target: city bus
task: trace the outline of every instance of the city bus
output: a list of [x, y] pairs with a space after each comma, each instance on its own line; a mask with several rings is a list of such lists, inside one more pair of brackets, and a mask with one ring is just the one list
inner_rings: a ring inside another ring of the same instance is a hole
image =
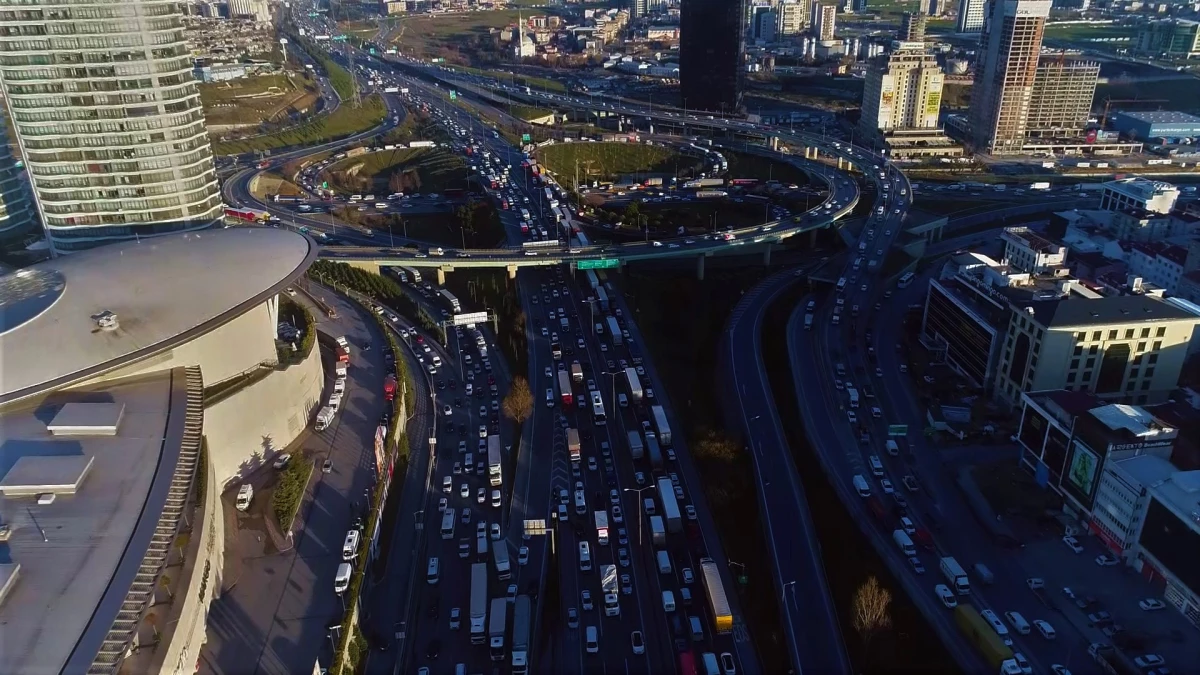
[[903, 275], [899, 278], [897, 285], [898, 288], [905, 288], [910, 286], [916, 275], [912, 272], [908, 272]]
[[601, 395], [598, 391], [593, 391], [591, 394], [592, 409], [595, 425], [606, 425], [606, 420], [605, 411]]
[[440, 533], [442, 539], [449, 540], [453, 538], [454, 534], [457, 514], [455, 508], [447, 508], [444, 512]]

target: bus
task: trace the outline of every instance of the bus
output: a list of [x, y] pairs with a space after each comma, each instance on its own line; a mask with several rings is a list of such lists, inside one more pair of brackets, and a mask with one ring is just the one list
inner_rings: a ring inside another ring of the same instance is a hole
[[591, 394], [592, 409], [595, 425], [606, 425], [605, 411], [601, 395], [598, 391], [593, 391]]
[[912, 272], [907, 272], [899, 279], [897, 284], [898, 288], [905, 288], [910, 286], [916, 275]]
[[442, 539], [449, 540], [454, 537], [455, 525], [457, 518], [457, 514], [455, 508], [447, 508], [443, 513], [443, 518], [440, 532]]

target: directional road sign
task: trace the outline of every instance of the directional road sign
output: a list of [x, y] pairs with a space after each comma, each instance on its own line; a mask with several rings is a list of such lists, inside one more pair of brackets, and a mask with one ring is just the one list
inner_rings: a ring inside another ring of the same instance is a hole
[[486, 323], [488, 320], [488, 312], [476, 312], [474, 313], [465, 313], [454, 315], [452, 321], [452, 325], [459, 326]]
[[908, 425], [888, 425], [888, 429], [887, 433], [888, 437], [903, 437], [907, 436], [908, 429]]
[[586, 259], [578, 261], [577, 266], [578, 269], [608, 269], [619, 268], [620, 264], [620, 259]]

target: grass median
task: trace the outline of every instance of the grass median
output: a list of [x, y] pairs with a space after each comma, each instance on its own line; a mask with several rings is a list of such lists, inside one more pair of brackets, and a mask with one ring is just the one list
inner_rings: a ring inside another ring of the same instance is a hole
[[300, 451], [293, 456], [281, 473], [271, 496], [271, 508], [281, 531], [285, 534], [291, 531], [292, 525], [313, 471], [312, 461], [306, 451]]
[[658, 175], [665, 174], [675, 175], [681, 166], [691, 166], [693, 162], [667, 147], [630, 143], [600, 143], [574, 142], [549, 145], [538, 149], [537, 160], [558, 177], [559, 182], [573, 189], [576, 175], [582, 180], [613, 180], [623, 175], [652, 174]]

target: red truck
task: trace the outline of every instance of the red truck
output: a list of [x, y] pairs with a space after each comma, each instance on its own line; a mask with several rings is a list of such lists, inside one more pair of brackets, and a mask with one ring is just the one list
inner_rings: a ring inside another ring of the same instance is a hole
[[384, 395], [386, 401], [392, 401], [395, 396], [397, 384], [396, 377], [390, 375], [385, 378], [384, 385]]
[[350, 355], [346, 347], [339, 345], [336, 348], [337, 361], [348, 364], [350, 361]]

